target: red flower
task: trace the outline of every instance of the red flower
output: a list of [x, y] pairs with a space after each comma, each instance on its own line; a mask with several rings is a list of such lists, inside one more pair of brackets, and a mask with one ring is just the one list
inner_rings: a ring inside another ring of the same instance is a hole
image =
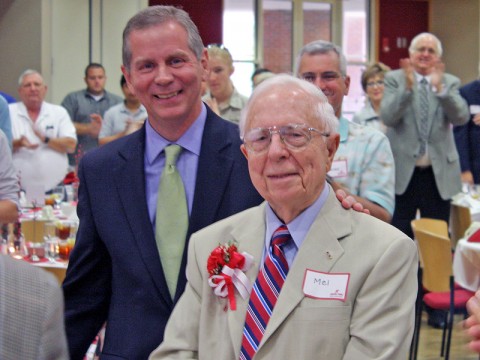
[[224, 245], [220, 245], [212, 251], [207, 261], [207, 270], [209, 274], [209, 284], [214, 290], [215, 295], [222, 297], [228, 297], [231, 311], [236, 309], [236, 303], [233, 289], [237, 288], [243, 298], [247, 297], [251, 288], [251, 284], [243, 273], [251, 267], [253, 259], [249, 254], [245, 253], [240, 254], [235, 243], [228, 243]]
[[211, 253], [208, 259], [207, 264], [207, 269], [209, 274], [212, 275], [219, 275], [223, 267], [226, 263], [224, 259], [224, 249], [221, 247], [216, 247]]

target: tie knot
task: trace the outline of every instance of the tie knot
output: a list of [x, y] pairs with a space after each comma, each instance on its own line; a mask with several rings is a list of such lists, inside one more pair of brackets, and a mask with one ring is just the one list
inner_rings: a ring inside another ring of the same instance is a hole
[[425, 87], [428, 83], [428, 80], [424, 77], [423, 77], [420, 82], [420, 84], [424, 85]]
[[178, 156], [182, 150], [181, 146], [176, 144], [173, 144], [169, 145], [164, 149], [165, 153], [166, 161], [166, 165], [173, 166], [176, 164]]
[[291, 239], [291, 236], [289, 232], [287, 227], [284, 225], [282, 225], [277, 228], [273, 234], [271, 244], [272, 248], [273, 247], [277, 246], [281, 248], [284, 245]]

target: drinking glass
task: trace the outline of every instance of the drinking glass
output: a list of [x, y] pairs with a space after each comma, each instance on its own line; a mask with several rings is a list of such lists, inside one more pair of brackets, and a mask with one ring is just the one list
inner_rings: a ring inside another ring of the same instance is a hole
[[62, 186], [56, 186], [52, 191], [52, 195], [54, 195], [55, 204], [55, 208], [58, 209], [59, 209], [60, 205], [64, 198], [64, 187]]

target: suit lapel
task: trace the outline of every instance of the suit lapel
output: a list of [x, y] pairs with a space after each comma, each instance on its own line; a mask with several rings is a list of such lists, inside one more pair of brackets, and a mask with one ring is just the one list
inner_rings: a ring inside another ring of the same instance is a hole
[[133, 134], [125, 146], [118, 151], [119, 160], [119, 165], [113, 169], [114, 180], [123, 209], [139, 250], [144, 264], [148, 270], [159, 292], [164, 300], [169, 306], [173, 305], [171, 297], [163, 275], [163, 271], [159, 256], [152, 225], [149, 220], [148, 209], [146, 201], [145, 184], [144, 157], [145, 141], [145, 128]]
[[[189, 235], [194, 232], [212, 223], [217, 220], [216, 216], [221, 203], [224, 190], [229, 182], [230, 174], [232, 170], [233, 160], [229, 155], [232, 144], [231, 140], [225, 137], [225, 133], [222, 129], [225, 125], [223, 120], [220, 120], [207, 106], [207, 117], [204, 130], [196, 180], [195, 191], [190, 220]], [[212, 189], [209, 191], [204, 191], [204, 189]]]
[[[295, 309], [305, 296], [303, 292], [303, 285], [305, 273], [307, 269], [323, 272], [329, 272], [339, 258], [343, 255], [344, 251], [338, 240], [351, 233], [351, 227], [344, 213], [341, 213], [341, 207], [335, 197], [333, 190], [330, 188], [330, 193], [326, 203], [317, 217], [313, 224], [296, 256], [280, 294], [266, 330], [259, 347], [261, 348]], [[341, 222], [342, 226], [338, 226]]]
[[[264, 247], [265, 231], [265, 202], [253, 210], [252, 215], [249, 219], [248, 224], [239, 224], [232, 232], [233, 239], [238, 242], [238, 250], [241, 252], [246, 252], [252, 256], [254, 262], [252, 266], [246, 273], [252, 287], [258, 275], [259, 269], [262, 263], [262, 256]], [[245, 319], [249, 298], [244, 299], [236, 292], [236, 298], [237, 311], [228, 311], [228, 322], [232, 344], [235, 351], [235, 358], [239, 359], [239, 354]]]

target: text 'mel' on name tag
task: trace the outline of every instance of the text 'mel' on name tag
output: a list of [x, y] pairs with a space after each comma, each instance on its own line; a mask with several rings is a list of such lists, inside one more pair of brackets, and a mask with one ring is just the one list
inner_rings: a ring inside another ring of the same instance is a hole
[[347, 296], [348, 284], [350, 276], [350, 273], [327, 273], [306, 269], [303, 286], [303, 291], [305, 296], [316, 299], [335, 300], [345, 301]]

